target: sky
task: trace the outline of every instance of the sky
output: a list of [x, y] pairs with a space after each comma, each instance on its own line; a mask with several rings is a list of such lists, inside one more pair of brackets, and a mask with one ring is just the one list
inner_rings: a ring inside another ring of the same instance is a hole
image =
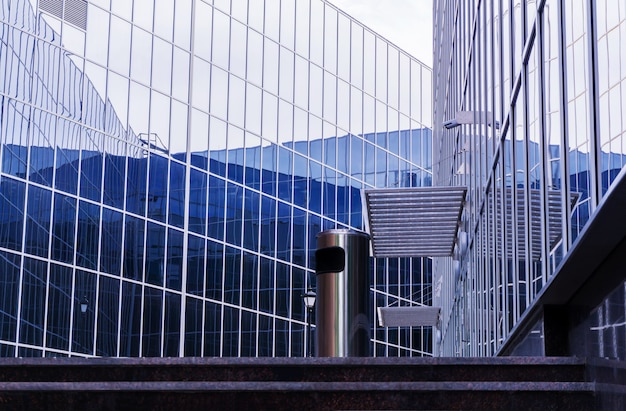
[[351, 16], [427, 65], [432, 67], [432, 0], [328, 0], [334, 5]]

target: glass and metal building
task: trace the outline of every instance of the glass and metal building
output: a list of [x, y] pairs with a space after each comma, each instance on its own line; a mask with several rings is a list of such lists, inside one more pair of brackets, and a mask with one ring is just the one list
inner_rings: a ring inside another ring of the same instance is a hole
[[[305, 334], [308, 319], [301, 295], [315, 284], [315, 239], [318, 232], [331, 228], [363, 229], [361, 190], [365, 188], [422, 186], [432, 184], [431, 70], [324, 0], [88, 0], [2, 0], [0, 14], [0, 356], [302, 356], [308, 349]], [[431, 259], [372, 259], [372, 295], [376, 306], [431, 304]], [[379, 356], [419, 356], [432, 354], [432, 336], [429, 328], [373, 328], [373, 352]]]
[[439, 0], [434, 2], [434, 68], [433, 185], [464, 186], [467, 190], [454, 257], [434, 259], [435, 304], [442, 307], [441, 339], [435, 350], [441, 355], [482, 356], [511, 354], [574, 355], [626, 359], [626, 321], [623, 244], [623, 193], [626, 135], [626, 43], [626, 2], [602, 0], [480, 1]]

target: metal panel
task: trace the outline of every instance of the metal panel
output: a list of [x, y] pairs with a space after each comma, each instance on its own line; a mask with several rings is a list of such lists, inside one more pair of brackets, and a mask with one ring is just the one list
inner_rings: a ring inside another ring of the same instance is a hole
[[403, 306], [401, 307], [378, 307], [378, 322], [381, 327], [412, 326], [438, 326], [439, 322], [440, 307], [424, 306]]
[[367, 219], [372, 240], [373, 253], [375, 257], [405, 257], [450, 256], [453, 251], [466, 191], [466, 187], [416, 187], [410, 188], [375, 189], [364, 191]]

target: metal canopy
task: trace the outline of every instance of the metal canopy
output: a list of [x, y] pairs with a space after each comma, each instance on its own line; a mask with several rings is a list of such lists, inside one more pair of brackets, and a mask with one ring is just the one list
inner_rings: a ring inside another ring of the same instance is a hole
[[[529, 258], [535, 262], [542, 258], [542, 235], [541, 192], [537, 189], [529, 189], [529, 205], [526, 204], [523, 188], [512, 189], [508, 186], [504, 192], [505, 233], [503, 237], [502, 218], [497, 218], [488, 220], [489, 233], [493, 233], [494, 219], [495, 223], [498, 256], [502, 257], [506, 245], [506, 258], [513, 258], [514, 233], [515, 233], [519, 258], [525, 259], [526, 251], [526, 237], [529, 236]], [[548, 250], [552, 250], [561, 239], [563, 214], [561, 210], [561, 191], [553, 190], [547, 190], [547, 210], [545, 211], [547, 219], [546, 224]], [[495, 204], [498, 213], [500, 213], [502, 200], [500, 194], [502, 189], [498, 189]], [[570, 195], [571, 206], [575, 206], [580, 194], [573, 191]], [[489, 248], [485, 247], [485, 252], [494, 255], [493, 244], [489, 244]], [[530, 226], [527, 230], [525, 219], [528, 212]], [[513, 206], [513, 191], [516, 191], [516, 207]], [[516, 225], [513, 224], [513, 211], [514, 207], [516, 212]], [[502, 244], [504, 239], [507, 244]], [[517, 227], [514, 231], [513, 227]]]
[[366, 207], [366, 221], [371, 238], [374, 257], [429, 257], [450, 256], [452, 255], [467, 187], [413, 187], [409, 188], [371, 189], [363, 191]]
[[438, 326], [439, 321], [440, 307], [426, 306], [403, 306], [399, 307], [378, 307], [378, 318], [379, 326], [384, 327], [409, 326]]

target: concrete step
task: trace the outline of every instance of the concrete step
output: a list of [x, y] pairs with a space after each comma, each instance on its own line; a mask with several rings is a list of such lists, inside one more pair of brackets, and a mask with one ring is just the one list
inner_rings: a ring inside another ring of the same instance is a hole
[[121, 359], [109, 358], [87, 359], [0, 359], [0, 408], [23, 410], [43, 409], [56, 410], [108, 409], [115, 410], [170, 409], [180, 408], [186, 410], [227, 409], [313, 410], [318, 409], [400, 409], [447, 410], [470, 409], [493, 410], [591, 410], [596, 406], [595, 383], [585, 381], [585, 361], [567, 358], [526, 358], [392, 358], [358, 358], [340, 359], [318, 358], [259, 358], [243, 359], [165, 358]]
[[0, 381], [77, 381], [81, 382], [96, 381], [285, 381], [312, 382], [351, 381], [372, 382], [395, 381], [539, 381], [585, 381], [585, 362], [579, 359], [558, 357], [450, 358], [423, 358], [96, 358], [92, 359], [70, 358], [10, 358], [0, 359]]

